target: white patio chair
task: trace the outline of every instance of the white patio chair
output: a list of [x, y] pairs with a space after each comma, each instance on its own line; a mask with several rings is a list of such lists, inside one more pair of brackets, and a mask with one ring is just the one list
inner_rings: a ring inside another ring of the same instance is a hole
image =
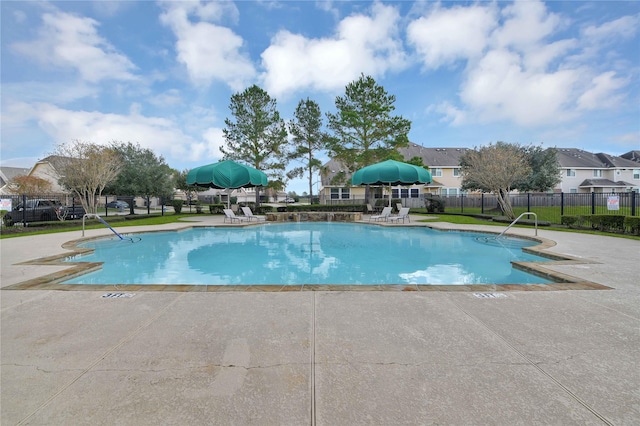
[[398, 214], [393, 216], [388, 216], [388, 220], [392, 222], [398, 222], [401, 218], [404, 224], [405, 218], [410, 222], [409, 213], [410, 208], [401, 208]]
[[371, 221], [372, 220], [376, 221], [380, 220], [384, 220], [386, 221], [390, 215], [393, 207], [387, 206], [382, 211], [379, 215], [375, 215], [371, 216], [369, 220]]
[[234, 221], [243, 222], [250, 221], [250, 218], [236, 216], [234, 212], [230, 209], [223, 209], [225, 216], [224, 223], [228, 218], [232, 224]]
[[249, 218], [249, 220], [253, 220], [254, 219], [257, 221], [261, 220], [265, 221], [267, 217], [263, 216], [254, 215], [250, 207], [241, 207], [245, 217]]

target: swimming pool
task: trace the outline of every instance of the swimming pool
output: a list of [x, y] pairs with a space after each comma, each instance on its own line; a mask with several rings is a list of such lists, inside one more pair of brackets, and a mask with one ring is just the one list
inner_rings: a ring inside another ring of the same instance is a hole
[[95, 240], [81, 244], [81, 247], [95, 249], [93, 253], [71, 261], [104, 262], [102, 269], [68, 280], [63, 284], [157, 284], [222, 285], [295, 285], [308, 284], [361, 285], [401, 284], [452, 285], [475, 284], [542, 284], [552, 282], [544, 278], [513, 268], [510, 261], [530, 261], [543, 262], [547, 259], [523, 252], [521, 248], [537, 244], [533, 241], [511, 238], [497, 240], [488, 234], [450, 231], [438, 231], [423, 227], [385, 227], [362, 224], [308, 222], [304, 223], [269, 223], [247, 227], [226, 227], [196, 228], [184, 231], [137, 234], [142, 239], [135, 244], [108, 239]]

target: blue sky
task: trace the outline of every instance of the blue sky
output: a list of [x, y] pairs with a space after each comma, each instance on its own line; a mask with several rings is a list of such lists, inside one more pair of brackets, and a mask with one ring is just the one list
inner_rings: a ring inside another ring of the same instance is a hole
[[[640, 1], [408, 2], [363, 2], [265, 1], [227, 2], [183, 1], [1, 1], [1, 138], [0, 161], [3, 166], [31, 167], [34, 162], [52, 153], [56, 145], [78, 139], [99, 143], [117, 141], [138, 143], [163, 156], [171, 167], [182, 170], [217, 161], [221, 157], [222, 133], [231, 95], [255, 83], [276, 99], [282, 118], [290, 119], [300, 98], [316, 99], [324, 113], [335, 112], [335, 97], [343, 95], [345, 86], [362, 74], [370, 75], [396, 98], [396, 113], [412, 121], [410, 141], [428, 147], [475, 147], [498, 141], [575, 148], [618, 155], [640, 147]], [[289, 181], [288, 189], [302, 193], [308, 186], [305, 180]]]

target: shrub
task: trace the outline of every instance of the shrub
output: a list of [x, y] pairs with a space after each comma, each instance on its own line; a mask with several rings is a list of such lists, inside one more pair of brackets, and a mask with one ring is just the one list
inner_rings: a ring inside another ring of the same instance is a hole
[[619, 215], [591, 215], [590, 219], [592, 228], [597, 229], [601, 231], [624, 231], [624, 222], [625, 216]]
[[279, 207], [286, 211], [303, 211], [312, 212], [316, 211], [335, 212], [363, 212], [363, 204], [344, 204], [326, 205], [322, 204], [314, 205], [290, 205]]
[[428, 213], [444, 213], [445, 209], [445, 201], [441, 197], [437, 196], [429, 196], [425, 198], [425, 206]]
[[624, 224], [625, 232], [632, 233], [630, 234], [640, 235], [640, 217], [633, 217], [629, 216], [624, 218]]
[[175, 214], [180, 214], [183, 206], [183, 200], [178, 199], [174, 199], [172, 200], [171, 201], [171, 205], [173, 206]]
[[216, 204], [218, 203], [209, 205], [209, 212], [212, 214], [221, 214], [223, 213], [223, 209], [227, 207], [226, 206], [225, 204]]
[[561, 217], [561, 223], [562, 225], [566, 225], [569, 227], [571, 227], [577, 224], [579, 218], [576, 216], [572, 216], [564, 215], [562, 216]]

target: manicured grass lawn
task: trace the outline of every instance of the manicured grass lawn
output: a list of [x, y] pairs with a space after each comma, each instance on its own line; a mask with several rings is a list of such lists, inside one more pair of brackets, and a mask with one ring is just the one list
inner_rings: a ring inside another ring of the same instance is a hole
[[[561, 223], [562, 213], [561, 208], [557, 206], [534, 206], [530, 210], [536, 214], [539, 222], [549, 222], [555, 224]], [[564, 215], [571, 216], [586, 215], [591, 215], [592, 211], [590, 206], [567, 206], [564, 210]], [[613, 214], [618, 215], [631, 216], [631, 208], [622, 206], [618, 211], [608, 211], [606, 207], [598, 206], [595, 210], [595, 214]], [[453, 208], [446, 207], [444, 212], [456, 214], [482, 214], [482, 209], [479, 207], [465, 207], [463, 213], [459, 207]], [[526, 207], [514, 207], [514, 212], [516, 217], [527, 211]], [[484, 214], [490, 214], [486, 209]], [[533, 219], [532, 215], [529, 219]]]
[[[445, 222], [459, 224], [482, 225], [496, 226], [505, 229], [508, 225], [508, 224], [466, 216], [458, 214], [428, 214], [426, 215], [435, 219], [420, 219], [420, 215], [412, 214], [412, 218], [417, 221], [424, 222]], [[541, 229], [565, 232], [574, 232], [588, 234], [603, 235], [638, 240], [640, 241], [640, 236], [603, 232], [595, 230], [583, 229], [573, 229], [565, 227], [551, 226], [538, 227]], [[527, 225], [517, 224], [513, 227], [524, 228], [533, 228], [533, 225]], [[539, 222], [543, 220], [538, 217]]]
[[[31, 235], [35, 235], [71, 231], [82, 231], [82, 226], [81, 221], [68, 221], [66, 222], [54, 222], [48, 226], [39, 226], [17, 227], [7, 228], [3, 225], [0, 236], [0, 239]], [[129, 216], [115, 216], [101, 217], [109, 224], [116, 228], [134, 226], [157, 225], [178, 222], [181, 218], [193, 216], [200, 216], [195, 214], [172, 214], [158, 215], [143, 215], [143, 217], [137, 218]], [[94, 219], [86, 220], [85, 229], [96, 229], [103, 228], [105, 225]]]
[[[128, 216], [115, 216], [103, 217], [109, 224], [117, 228], [135, 226], [156, 225], [177, 222], [182, 218], [202, 216], [197, 214], [171, 214], [143, 216], [139, 218]], [[81, 222], [77, 221], [70, 222], [54, 222], [55, 226], [29, 227], [14, 227], [9, 230], [3, 226], [0, 235], [0, 239], [18, 237], [23, 236], [82, 230]], [[411, 214], [414, 221], [429, 222], [446, 222], [458, 224], [485, 225], [494, 226], [505, 229], [507, 224], [456, 214], [434, 214], [417, 212]], [[625, 235], [588, 230], [580, 230], [561, 227], [545, 227], [540, 229], [603, 235], [640, 240], [638, 236]], [[97, 229], [105, 226], [96, 220], [93, 219], [86, 222], [85, 229]], [[516, 227], [532, 228], [533, 226], [517, 224]], [[424, 219], [420, 216], [427, 216], [434, 219]], [[545, 221], [539, 217], [538, 221]]]

